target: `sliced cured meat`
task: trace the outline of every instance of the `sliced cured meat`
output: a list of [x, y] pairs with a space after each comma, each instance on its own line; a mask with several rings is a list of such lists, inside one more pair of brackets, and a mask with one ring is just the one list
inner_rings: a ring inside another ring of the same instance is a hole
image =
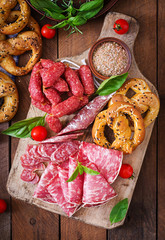
[[73, 95], [79, 97], [83, 96], [84, 90], [84, 89], [79, 78], [77, 74], [74, 70], [69, 67], [67, 67], [64, 74], [65, 76], [65, 78], [67, 82], [68, 83], [70, 88]]
[[22, 173], [21, 174], [21, 178], [23, 181], [30, 182], [35, 178], [36, 174], [37, 173], [32, 172], [31, 170], [23, 169]]
[[30, 183], [35, 184], [37, 184], [39, 182], [40, 178], [37, 174], [36, 174], [34, 178]]
[[69, 90], [68, 85], [65, 80], [64, 80], [61, 78], [60, 78], [54, 83], [53, 87], [60, 92], [68, 92]]
[[37, 170], [42, 171], [40, 170], [45, 170], [45, 165], [42, 163], [37, 164], [39, 165], [31, 166], [26, 166], [28, 165], [21, 164], [24, 169], [28, 170], [33, 172]]
[[[84, 174], [80, 175], [80, 173], [75, 180], [71, 182], [68, 182], [68, 194], [67, 201], [71, 203], [80, 205], [82, 202], [83, 190]], [[69, 174], [68, 179], [69, 179], [75, 170], [77, 166], [77, 153], [75, 154], [70, 156], [69, 159]]]
[[83, 135], [83, 132], [79, 132], [79, 133], [70, 134], [61, 136], [57, 136], [57, 135], [43, 141], [40, 143], [56, 143], [65, 142], [73, 139], [77, 139], [79, 136]]
[[95, 98], [79, 111], [78, 113], [71, 121], [58, 135], [60, 135], [76, 131], [86, 129], [94, 120], [96, 116], [102, 109], [107, 103], [111, 97], [111, 95], [107, 95], [109, 96], [98, 96]]
[[47, 69], [51, 67], [52, 67], [55, 62], [49, 59], [41, 59], [40, 61], [43, 68], [47, 68]]
[[52, 107], [50, 102], [48, 100], [43, 103], [35, 101], [36, 100], [32, 99], [31, 100], [32, 105], [33, 105], [39, 109], [50, 114], [51, 112]]
[[114, 182], [118, 175], [121, 167], [123, 157], [123, 153], [121, 151], [110, 149], [105, 148], [91, 143], [83, 142], [80, 147], [80, 152], [86, 156], [89, 160], [90, 162], [94, 163], [97, 167], [99, 171], [105, 178], [108, 182], [110, 184], [112, 184]]
[[50, 129], [56, 133], [60, 132], [62, 128], [62, 124], [59, 119], [59, 118], [56, 117], [52, 115], [47, 115], [46, 117], [46, 121], [48, 124]]
[[65, 67], [64, 63], [60, 62], [55, 62], [57, 63], [54, 63], [51, 67], [47, 69], [45, 68], [41, 70], [40, 69], [40, 73], [41, 75], [44, 88], [48, 87], [52, 87], [54, 84], [60, 77], [64, 72], [65, 71]]
[[94, 83], [91, 71], [89, 67], [90, 66], [85, 65], [81, 65], [83, 66], [80, 66], [80, 68], [78, 72], [79, 72], [79, 75], [84, 88], [84, 93], [88, 95], [90, 95], [94, 93], [95, 91]]
[[54, 163], [59, 164], [69, 159], [69, 156], [77, 152], [78, 152], [80, 144], [80, 142], [78, 141], [68, 141], [70, 142], [65, 142], [53, 153], [52, 153], [51, 157], [51, 161]]
[[28, 156], [29, 155], [25, 153], [25, 155], [24, 153], [21, 157], [21, 164], [24, 166], [35, 166], [44, 161], [39, 159], [41, 158], [32, 158]]
[[39, 153], [38, 149], [39, 147], [39, 145], [35, 144], [34, 145], [30, 144], [27, 146], [26, 152], [29, 157], [33, 159], [34, 158], [40, 158], [40, 161], [44, 161], [42, 162], [46, 161], [50, 161], [50, 157], [45, 157]]
[[62, 143], [51, 144], [47, 143], [49, 144], [39, 144], [38, 146], [38, 150], [39, 154], [43, 156], [43, 157], [50, 158], [53, 152], [58, 149], [58, 148], [61, 144]]
[[61, 98], [58, 92], [53, 88], [47, 88], [45, 89], [44, 87], [44, 91], [43, 89], [45, 96], [46, 94], [47, 99], [54, 105], [56, 105], [61, 102]]
[[70, 218], [73, 214], [74, 214], [78, 207], [78, 205], [75, 205], [67, 202], [64, 197], [61, 185], [60, 179], [58, 175], [56, 175], [51, 181], [49, 185], [48, 186], [48, 191], [56, 201], [57, 203]]
[[[113, 188], [110, 186], [101, 173], [98, 175], [92, 175], [84, 173], [84, 180], [83, 191], [83, 195], [82, 202], [85, 204], [90, 204], [94, 205], [100, 203], [104, 203], [108, 201], [116, 196], [116, 194]], [[92, 163], [89, 164], [85, 166], [92, 169], [96, 171], [98, 171], [97, 167]]]
[[44, 95], [42, 91], [42, 83], [40, 73], [41, 68], [42, 70], [42, 66], [40, 62], [38, 62], [38, 64], [37, 62], [33, 68], [31, 75], [29, 85], [29, 89], [28, 87], [30, 94], [31, 98], [38, 102], [42, 102], [41, 103], [45, 101]]
[[68, 193], [68, 182], [67, 184], [68, 177], [69, 165], [69, 161], [65, 161], [65, 162], [61, 164], [57, 167], [58, 169], [59, 176], [61, 184], [61, 186], [65, 200], [67, 201]]
[[49, 193], [47, 188], [49, 184], [53, 178], [54, 177], [57, 175], [58, 171], [57, 172], [57, 167], [51, 163], [50, 162], [46, 169], [42, 175], [38, 185], [36, 189], [35, 190], [33, 197], [36, 198], [43, 199], [41, 200], [49, 202], [54, 203], [56, 202], [54, 198], [49, 194], [51, 193]]
[[60, 117], [65, 116], [63, 115], [68, 115], [74, 112], [79, 108], [80, 102], [80, 98], [75, 96], [73, 96], [56, 105], [52, 105], [52, 111], [51, 113], [55, 116], [59, 118]]

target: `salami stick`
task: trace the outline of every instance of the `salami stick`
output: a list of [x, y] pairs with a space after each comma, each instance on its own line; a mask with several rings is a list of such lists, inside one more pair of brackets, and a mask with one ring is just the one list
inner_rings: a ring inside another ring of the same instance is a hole
[[85, 129], [93, 122], [96, 116], [102, 109], [107, 103], [112, 96], [112, 93], [111, 95], [103, 96], [98, 96], [95, 98], [79, 111], [79, 112], [71, 121], [58, 135], [61, 135], [72, 132]]

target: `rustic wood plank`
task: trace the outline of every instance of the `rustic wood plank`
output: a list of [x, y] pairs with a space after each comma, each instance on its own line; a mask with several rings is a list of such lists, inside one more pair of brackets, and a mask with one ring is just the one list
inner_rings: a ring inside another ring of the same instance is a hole
[[[62, 30], [59, 31], [59, 46], [58, 44], [59, 52], [59, 58], [70, 56], [74, 56], [80, 54], [91, 46], [93, 42], [97, 39], [100, 33], [104, 17], [100, 17], [94, 21], [90, 21], [85, 25], [80, 28], [83, 33], [83, 35], [79, 34], [74, 34], [67, 38], [67, 35], [69, 33]], [[105, 230], [88, 225], [83, 223], [79, 221], [76, 222], [75, 220], [66, 218], [65, 217], [61, 217], [61, 240], [73, 239], [90, 240], [90, 239], [101, 240], [99, 239], [105, 240], [106, 238], [106, 230]]]
[[158, 89], [160, 94], [161, 108], [158, 120], [158, 238], [159, 240], [163, 240], [165, 236], [165, 230], [164, 226], [165, 222], [165, 210], [164, 206], [165, 194], [165, 176], [164, 172], [165, 166], [164, 155], [165, 137], [164, 139], [165, 127], [164, 121], [165, 117], [165, 88], [164, 83], [165, 69], [165, 65], [164, 61], [165, 57], [165, 50], [163, 46], [164, 46], [164, 34], [165, 28], [164, 24], [165, 18], [165, 1], [161, 0], [159, 0], [158, 3]]
[[[7, 211], [1, 214], [0, 215], [0, 238], [7, 240], [9, 240], [11, 236], [11, 214], [10, 201], [10, 197], [6, 189], [6, 182], [8, 177], [9, 171], [9, 137], [1, 134], [0, 137], [0, 161], [1, 165], [0, 176], [0, 198], [5, 200], [7, 204]], [[0, 132], [8, 128], [9, 124], [7, 123], [1, 123], [0, 126]]]
[[[156, 239], [156, 154], [157, 150], [156, 145], [156, 138], [157, 136], [156, 127], [155, 125], [150, 141], [143, 164], [141, 171], [130, 207], [125, 223], [122, 227], [112, 230], [108, 231], [108, 239], [138, 239]], [[125, 1], [119, 1], [112, 9], [116, 11], [121, 11], [126, 14], [134, 16], [138, 21], [140, 25], [140, 29], [135, 45], [134, 50], [135, 58], [139, 67], [139, 68], [146, 78], [147, 77], [156, 87], [156, 1], [132, 1], [129, 0]]]
[[[27, 240], [35, 239], [48, 240], [50, 239], [55, 240], [59, 240], [59, 216], [39, 208], [35, 206], [32, 206], [24, 202], [13, 199], [12, 202], [12, 234], [13, 240], [22, 239], [26, 236]], [[30, 98], [28, 90], [28, 85], [30, 77], [30, 74], [22, 77], [17, 77], [16, 82], [18, 88], [20, 101], [19, 108], [17, 114], [11, 123], [25, 119], [29, 108], [30, 102]], [[55, 60], [57, 55], [57, 39], [56, 37], [50, 40], [43, 39], [43, 49], [42, 58], [50, 58]], [[41, 15], [32, 10], [32, 15], [38, 22], [42, 26], [47, 23], [54, 24], [54, 22], [49, 20], [45, 18], [44, 20], [40, 21]], [[13, 159], [18, 143], [19, 139], [12, 138], [11, 153], [12, 160]], [[20, 59], [21, 64], [27, 61], [24, 55]]]

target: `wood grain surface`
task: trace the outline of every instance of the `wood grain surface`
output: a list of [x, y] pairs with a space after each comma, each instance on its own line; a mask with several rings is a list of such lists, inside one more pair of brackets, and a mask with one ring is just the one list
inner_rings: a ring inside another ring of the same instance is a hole
[[[165, 28], [164, 24], [165, 12], [164, 0], [145, 0], [132, 0], [120, 1], [111, 9], [114, 11], [121, 12], [132, 16], [136, 18], [140, 24], [140, 31], [134, 47], [135, 58], [141, 71], [154, 85], [158, 87], [162, 107], [159, 116], [158, 125], [154, 129], [137, 184], [124, 226], [113, 230], [108, 231], [85, 224], [81, 222], [63, 217], [50, 213], [31, 205], [12, 199], [12, 206], [8, 200], [8, 209], [6, 213], [0, 215], [0, 239], [12, 239], [16, 240], [23, 239], [79, 239], [83, 240], [98, 239], [114, 239], [119, 240], [126, 239], [130, 240], [133, 239], [158, 239], [163, 240], [165, 235], [164, 224], [165, 211], [164, 208], [165, 193], [164, 180], [164, 150], [164, 124], [165, 110], [163, 107], [165, 92], [164, 82], [165, 70], [164, 61], [165, 51], [163, 47], [164, 43], [164, 34]], [[82, 35], [76, 35], [66, 38], [67, 33], [62, 30], [59, 31], [55, 39], [43, 42], [50, 48], [43, 52], [43, 57], [49, 57], [52, 49], [54, 53], [54, 60], [57, 57], [69, 56], [79, 54], [86, 49], [89, 48], [99, 35], [103, 21], [103, 17], [89, 22], [81, 28], [85, 33]], [[5, 186], [10, 164], [14, 156], [18, 140], [13, 138], [10, 144], [10, 138], [1, 135], [0, 138], [1, 159], [0, 161], [3, 166], [1, 169], [0, 186], [0, 193], [2, 197], [10, 199], [6, 192]], [[20, 108], [12, 123], [25, 118], [30, 104], [30, 100], [27, 88], [29, 79], [29, 75], [22, 78], [17, 78], [16, 82], [19, 90], [20, 100]], [[45, 19], [40, 22], [41, 26], [51, 21]], [[9, 124], [1, 124], [0, 129], [6, 129]], [[33, 12], [33, 15], [39, 22], [40, 16]], [[84, 40], [82, 45], [81, 39]]]

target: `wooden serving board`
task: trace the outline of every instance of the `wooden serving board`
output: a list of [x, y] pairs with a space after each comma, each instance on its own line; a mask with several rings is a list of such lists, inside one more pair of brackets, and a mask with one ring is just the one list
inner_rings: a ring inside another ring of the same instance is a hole
[[[86, 223], [105, 228], [109, 229], [114, 228], [123, 224], [124, 220], [118, 223], [111, 225], [109, 219], [110, 212], [114, 205], [124, 198], [128, 198], [130, 204], [133, 193], [138, 177], [144, 157], [150, 138], [152, 131], [154, 123], [152, 123], [146, 130], [145, 138], [143, 142], [132, 154], [124, 156], [123, 162], [131, 164], [133, 166], [135, 177], [133, 180], [125, 179], [118, 177], [116, 181], [112, 185], [116, 192], [117, 192], [118, 196], [110, 201], [106, 204], [98, 207], [82, 208], [74, 214], [73, 218], [80, 220]], [[132, 55], [132, 64], [130, 69], [128, 78], [133, 78], [133, 77], [145, 79], [152, 91], [157, 94], [155, 87], [143, 76], [138, 67], [134, 58], [133, 49], [134, 43], [139, 30], [139, 24], [134, 18], [118, 13], [111, 12], [106, 15], [102, 29], [99, 39], [105, 37], [113, 37], [118, 38], [125, 42], [129, 47], [131, 51]], [[12, 166], [9, 176], [7, 184], [7, 189], [11, 196], [16, 198], [38, 206], [49, 211], [66, 216], [58, 205], [54, 204], [45, 203], [44, 201], [32, 198], [35, 186], [29, 183], [24, 182], [20, 179], [20, 175], [22, 171], [22, 168], [20, 160], [21, 155], [24, 154], [27, 144], [35, 144], [31, 139], [20, 139], [18, 146]], [[114, 21], [121, 18], [125, 19], [129, 22], [130, 28], [128, 33], [124, 35], [119, 35], [114, 32], [113, 27]], [[70, 60], [80, 65], [84, 64], [87, 60], [89, 49], [80, 55], [72, 57], [64, 58]], [[28, 113], [27, 118], [31, 117], [40, 116], [44, 114], [43, 112], [31, 105]], [[92, 141], [91, 134], [91, 127], [89, 127], [84, 134], [80, 139], [86, 141]], [[73, 116], [63, 118], [63, 120], [66, 124]]]

